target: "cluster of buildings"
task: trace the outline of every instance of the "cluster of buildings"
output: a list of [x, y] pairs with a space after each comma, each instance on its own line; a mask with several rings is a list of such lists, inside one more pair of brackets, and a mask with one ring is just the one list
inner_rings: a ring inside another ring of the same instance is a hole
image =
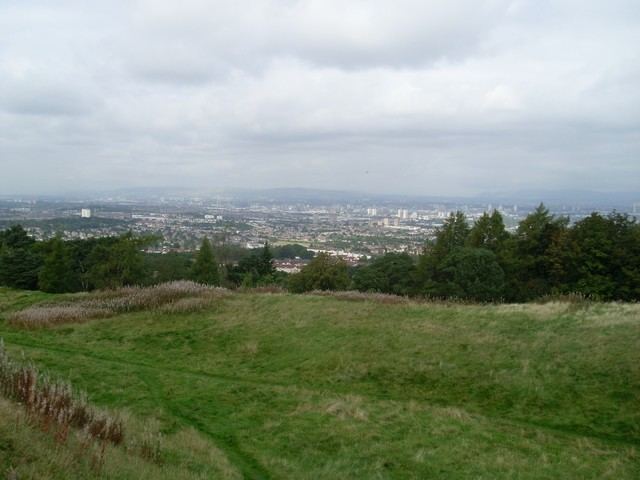
[[[426, 241], [434, 236], [452, 210], [462, 210], [472, 224], [482, 214], [495, 210], [492, 204], [474, 204], [466, 205], [446, 204], [394, 205], [388, 202], [376, 205], [348, 204], [325, 204], [298, 202], [279, 203], [241, 202], [186, 198], [157, 201], [135, 201], [124, 199], [115, 199], [87, 204], [79, 201], [11, 200], [0, 201], [0, 228], [15, 223], [22, 223], [36, 238], [45, 239], [61, 233], [68, 240], [121, 234], [128, 231], [138, 234], [154, 234], [162, 237], [160, 244], [154, 247], [157, 252], [192, 251], [198, 248], [203, 237], [207, 236], [217, 244], [245, 248], [261, 247], [267, 241], [273, 244], [297, 243], [315, 251], [337, 255], [354, 264], [365, 258], [389, 252], [420, 253]], [[515, 229], [519, 221], [536, 206], [499, 206], [495, 209], [502, 213], [507, 229]], [[279, 265], [283, 271], [295, 271], [304, 263], [298, 259]], [[574, 219], [589, 213], [572, 207], [570, 213]], [[640, 215], [640, 202], [631, 207], [633, 215]], [[566, 214], [566, 206], [562, 209], [551, 213]]]

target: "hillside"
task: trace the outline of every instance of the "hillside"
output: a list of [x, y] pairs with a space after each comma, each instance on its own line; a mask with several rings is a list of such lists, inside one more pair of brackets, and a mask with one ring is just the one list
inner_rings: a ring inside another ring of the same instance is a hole
[[[13, 358], [22, 354], [41, 368], [88, 392], [91, 403], [125, 412], [130, 435], [139, 435], [149, 421], [163, 436], [156, 455], [145, 460], [126, 447], [110, 447], [101, 475], [108, 478], [158, 478], [161, 470], [170, 479], [179, 471], [184, 478], [516, 478], [521, 479], [564, 478], [640, 478], [640, 306], [635, 304], [561, 303], [480, 306], [439, 303], [388, 303], [383, 300], [355, 300], [326, 296], [255, 293], [237, 293], [221, 296], [203, 310], [183, 313], [142, 310], [83, 322], [29, 330], [6, 322], [10, 313], [31, 304], [61, 298], [44, 294], [0, 290], [0, 334]], [[40, 478], [48, 471], [46, 457], [59, 458], [60, 447], [36, 429], [23, 425], [16, 437], [0, 442], [0, 475], [13, 466], [22, 478]], [[20, 414], [16, 406], [4, 401], [0, 406], [0, 433], [10, 437], [12, 416]], [[96, 472], [71, 460], [52, 471], [62, 479], [66, 467], [76, 478], [89, 478]], [[24, 445], [37, 445], [42, 454], [39, 464]]]

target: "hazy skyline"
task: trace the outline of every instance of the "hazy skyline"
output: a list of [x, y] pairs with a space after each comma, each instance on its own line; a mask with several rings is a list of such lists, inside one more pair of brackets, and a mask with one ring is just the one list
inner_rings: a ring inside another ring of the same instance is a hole
[[67, 191], [165, 185], [200, 188], [249, 187], [306, 187], [433, 195], [460, 195], [520, 189], [640, 190], [640, 4], [637, 0], [589, 1], [333, 1], [180, 1], [107, 2], [0, 0], [0, 193], [61, 193]]

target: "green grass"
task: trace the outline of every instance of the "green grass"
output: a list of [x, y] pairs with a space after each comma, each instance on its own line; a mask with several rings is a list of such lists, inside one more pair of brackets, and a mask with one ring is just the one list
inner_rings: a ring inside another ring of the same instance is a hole
[[[340, 300], [328, 297], [258, 294], [233, 294], [208, 311], [186, 314], [140, 312], [84, 323], [39, 330], [21, 330], [0, 319], [0, 332], [10, 353], [20, 354], [87, 391], [93, 404], [128, 410], [136, 421], [154, 418], [165, 435], [162, 452], [164, 467], [185, 471], [208, 478], [301, 478], [305, 479], [366, 478], [511, 478], [515, 479], [572, 478], [640, 478], [640, 305], [621, 304], [535, 304], [520, 306], [472, 306], [437, 304], [386, 304]], [[192, 462], [182, 459], [177, 439], [186, 432], [195, 435], [218, 455]], [[0, 315], [52, 297], [44, 294], [0, 290]], [[0, 447], [0, 468], [7, 468], [11, 460]]]

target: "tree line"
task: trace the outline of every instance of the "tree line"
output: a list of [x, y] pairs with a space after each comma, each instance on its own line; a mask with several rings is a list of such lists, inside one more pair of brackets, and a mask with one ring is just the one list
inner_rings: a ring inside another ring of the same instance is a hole
[[[59, 293], [188, 279], [203, 283], [233, 288], [278, 285], [295, 293], [316, 290], [354, 290], [420, 297], [457, 298], [478, 301], [527, 301], [547, 295], [576, 293], [598, 299], [631, 301], [640, 299], [640, 225], [630, 216], [616, 213], [606, 216], [594, 213], [570, 226], [568, 218], [553, 216], [543, 204], [520, 222], [515, 232], [507, 232], [500, 212], [485, 213], [471, 226], [462, 212], [451, 213], [432, 241], [427, 241], [421, 255], [411, 256], [405, 253], [388, 253], [351, 268], [342, 259], [323, 254], [315, 255], [300, 245], [268, 246], [250, 251], [213, 244], [205, 236], [197, 253], [144, 254], [143, 250], [159, 240], [152, 236], [137, 237], [129, 233], [116, 237], [65, 241], [58, 237], [38, 243], [19, 225], [0, 232], [0, 285]], [[294, 257], [311, 259], [299, 273], [289, 275], [275, 270], [273, 259]]]
[[[145, 253], [145, 249], [160, 240], [155, 236], [134, 236], [131, 232], [118, 236], [66, 241], [58, 236], [46, 241], [36, 241], [18, 224], [0, 232], [0, 285], [18, 289], [40, 290], [53, 293], [65, 293], [118, 287], [130, 285], [149, 285], [170, 281], [187, 279], [210, 285], [219, 285], [232, 288], [241, 286], [252, 287], [275, 283], [283, 284], [286, 274], [276, 271], [273, 264], [272, 248], [267, 243], [263, 248], [251, 251], [223, 246], [214, 248], [207, 237], [203, 238], [198, 253], [177, 253], [161, 254]], [[226, 259], [229, 263], [220, 263], [219, 258]]]
[[490, 301], [523, 302], [549, 295], [580, 294], [594, 299], [636, 301], [640, 299], [640, 225], [630, 216], [616, 213], [606, 216], [594, 213], [570, 226], [567, 217], [554, 217], [542, 203], [538, 208], [521, 221], [514, 233], [507, 232], [500, 212], [485, 213], [471, 227], [462, 212], [451, 213], [437, 233], [433, 241], [427, 242], [421, 255], [415, 258], [405, 253], [388, 253], [351, 270], [342, 260], [322, 255], [318, 256], [298, 274], [293, 275], [289, 283], [291, 291], [300, 292], [316, 289], [331, 290], [351, 289], [360, 291], [424, 297], [457, 298], [483, 302]]

